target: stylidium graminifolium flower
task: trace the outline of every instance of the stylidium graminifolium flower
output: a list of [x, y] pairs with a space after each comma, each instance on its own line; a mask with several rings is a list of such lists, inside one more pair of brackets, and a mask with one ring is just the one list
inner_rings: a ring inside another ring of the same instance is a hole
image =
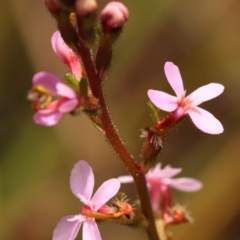
[[[202, 183], [196, 179], [190, 178], [172, 178], [183, 170], [180, 168], [172, 168], [171, 166], [167, 166], [161, 170], [161, 164], [159, 163], [152, 169], [148, 171], [145, 176], [150, 192], [153, 209], [156, 212], [162, 211], [161, 206], [162, 199], [164, 198], [168, 204], [166, 207], [169, 208], [171, 203], [171, 187], [181, 191], [190, 192], [199, 191], [202, 187]], [[134, 181], [132, 176], [121, 176], [117, 178], [122, 182], [120, 183], [130, 183]]]
[[86, 161], [82, 160], [75, 164], [72, 170], [70, 178], [70, 186], [73, 193], [84, 205], [80, 214], [67, 216], [61, 219], [57, 226], [54, 230], [53, 235], [53, 240], [74, 240], [79, 232], [81, 225], [83, 225], [82, 238], [84, 240], [101, 240], [100, 232], [96, 223], [95, 220], [97, 218], [101, 215], [103, 219], [109, 215], [109, 208], [104, 204], [116, 195], [120, 187], [120, 181], [114, 178], [106, 181], [100, 186], [93, 196], [92, 196], [94, 184], [94, 177], [92, 169]]
[[[52, 126], [58, 123], [65, 114], [73, 111], [83, 103], [83, 99], [79, 96], [77, 96], [76, 92], [71, 88], [65, 84], [56, 76], [48, 72], [43, 71], [35, 74], [32, 79], [33, 86], [28, 94], [27, 99], [33, 102], [32, 107], [36, 112], [34, 115], [34, 119], [35, 123], [45, 126]], [[80, 61], [80, 57], [70, 48], [64, 42], [59, 31], [56, 31], [53, 35], [51, 39], [52, 47], [54, 51], [61, 61], [68, 66], [72, 74], [79, 82], [82, 77], [82, 70]]]
[[197, 106], [203, 102], [207, 101], [216, 97], [220, 95], [224, 90], [224, 86], [220, 84], [216, 83], [211, 83], [207, 85], [201, 87], [194, 91], [190, 95], [186, 96], [186, 92], [184, 89], [183, 82], [178, 67], [171, 62], [166, 62], [164, 68], [167, 79], [172, 88], [176, 94], [176, 96], [173, 96], [161, 91], [153, 90], [148, 90], [148, 96], [152, 103], [160, 109], [170, 113], [175, 122], [185, 115], [188, 114], [197, 128], [204, 132], [211, 134], [219, 134], [224, 131], [223, 127], [219, 120], [214, 117], [211, 113]]
[[70, 112], [74, 110], [77, 106], [81, 105], [82, 99], [76, 95], [75, 91], [65, 84], [61, 82], [61, 80], [56, 76], [48, 72], [42, 72], [38, 73], [34, 75], [32, 79], [33, 87], [29, 92], [27, 98], [33, 102], [32, 107], [36, 112], [33, 116], [35, 123], [45, 126], [52, 126], [58, 123], [65, 114]]

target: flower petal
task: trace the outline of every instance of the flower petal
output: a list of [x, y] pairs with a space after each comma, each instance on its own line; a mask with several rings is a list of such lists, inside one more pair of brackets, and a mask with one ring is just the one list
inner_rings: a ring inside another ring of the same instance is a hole
[[118, 191], [120, 187], [120, 182], [118, 179], [114, 178], [104, 182], [98, 189], [94, 195], [91, 200], [92, 204], [93, 210], [96, 211], [101, 207], [110, 199], [117, 194]]
[[168, 185], [172, 187], [181, 191], [192, 192], [200, 190], [203, 186], [201, 182], [195, 179], [191, 178], [180, 178], [176, 179], [164, 179], [163, 182]]
[[61, 82], [59, 82], [56, 87], [57, 93], [60, 96], [66, 97], [72, 99], [70, 98], [75, 98], [76, 96], [76, 94], [73, 89], [72, 89], [68, 86], [65, 84]]
[[78, 100], [76, 99], [71, 99], [67, 101], [66, 101], [63, 103], [58, 107], [58, 111], [62, 113], [68, 113], [75, 109], [78, 104]]
[[94, 183], [94, 176], [92, 170], [92, 169], [86, 161], [81, 160], [75, 164], [74, 167], [71, 172], [70, 181], [70, 186], [73, 193], [76, 197], [83, 196], [84, 199], [90, 200], [93, 191]]
[[57, 31], [53, 34], [51, 41], [53, 49], [56, 54], [63, 63], [68, 65], [73, 75], [79, 80], [81, 79], [81, 70], [80, 57], [72, 51], [72, 49], [68, 47], [64, 41], [61, 36], [61, 32]]
[[40, 125], [47, 126], [51, 126], [55, 125], [60, 121], [63, 116], [63, 113], [58, 112], [56, 109], [47, 109], [45, 110], [40, 110], [35, 113], [33, 118], [35, 123], [39, 124]]
[[160, 109], [161, 109], [165, 111], [170, 112], [174, 111], [177, 107], [178, 106], [177, 102], [177, 98], [164, 92], [155, 90], [148, 90], [148, 96], [152, 103]]
[[223, 132], [224, 130], [222, 125], [220, 121], [214, 117], [211, 113], [203, 109], [198, 107], [191, 108], [193, 109], [188, 110], [188, 114], [189, 114], [193, 122], [197, 128], [206, 133], [213, 134], [219, 134]]
[[70, 215], [70, 216], [66, 216], [62, 218], [54, 230], [52, 240], [74, 240], [76, 237], [78, 233], [81, 226], [82, 222], [78, 220], [74, 221], [69, 221], [69, 219], [76, 217]]
[[161, 178], [170, 178], [176, 175], [182, 171], [182, 169], [180, 168], [172, 168], [171, 166], [167, 165], [165, 168], [161, 169], [160, 168], [160, 164], [157, 164], [154, 169], [153, 169], [147, 173], [147, 177], [150, 178], [148, 177]]
[[56, 88], [58, 83], [61, 83], [60, 79], [56, 76], [55, 75], [48, 72], [46, 72], [42, 71], [35, 74], [32, 79], [32, 82], [34, 86], [38, 85], [42, 85], [43, 86], [49, 90], [53, 96], [56, 96], [57, 94], [57, 88]]
[[183, 97], [185, 95], [185, 91], [184, 90], [182, 78], [178, 67], [171, 62], [166, 62], [164, 68], [165, 74], [169, 83], [176, 94], [179, 98]]
[[82, 239], [85, 240], [101, 240], [101, 236], [97, 225], [94, 219], [90, 219], [86, 221], [83, 224], [83, 228]]
[[122, 183], [130, 183], [134, 181], [132, 176], [128, 175], [124, 176], [119, 176], [117, 179]]
[[187, 95], [186, 100], [189, 100], [196, 106], [202, 103], [203, 102], [207, 101], [216, 97], [220, 95], [224, 90], [224, 86], [220, 84], [216, 83], [210, 83], [210, 84], [203, 86], [197, 89], [188, 96]]

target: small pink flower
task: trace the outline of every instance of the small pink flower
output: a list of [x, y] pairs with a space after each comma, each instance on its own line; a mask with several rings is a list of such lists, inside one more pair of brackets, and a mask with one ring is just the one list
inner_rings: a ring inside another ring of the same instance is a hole
[[[167, 166], [161, 170], [161, 164], [158, 164], [145, 175], [147, 183], [151, 193], [151, 197], [153, 208], [156, 212], [163, 210], [170, 207], [171, 201], [171, 187], [181, 191], [190, 192], [199, 191], [202, 187], [202, 183], [196, 179], [190, 178], [179, 178], [173, 179], [172, 177], [176, 175], [183, 170], [180, 168], [174, 168]], [[133, 176], [122, 176], [118, 178], [121, 183], [128, 183], [133, 182]], [[164, 203], [162, 202], [164, 198]], [[164, 204], [164, 206], [161, 205]]]
[[82, 209], [82, 214], [74, 215], [70, 215], [65, 217], [61, 219], [57, 226], [54, 230], [53, 235], [53, 240], [74, 240], [76, 237], [83, 222], [82, 240], [101, 240], [100, 232], [95, 221], [95, 218], [84, 215], [84, 210], [88, 209], [91, 211], [96, 212], [102, 210], [101, 213], [104, 209], [104, 204], [117, 194], [120, 187], [120, 183], [118, 179], [112, 179], [108, 180], [103, 183], [91, 198], [93, 192], [94, 182], [94, 176], [91, 168], [87, 162], [81, 160], [77, 163], [75, 165], [71, 173], [70, 180], [70, 186], [73, 193], [85, 206]]
[[168, 94], [164, 92], [155, 90], [148, 90], [148, 96], [153, 104], [164, 111], [171, 112], [175, 122], [183, 116], [189, 114], [193, 122], [197, 128], [204, 132], [211, 134], [219, 134], [223, 132], [223, 127], [219, 120], [216, 119], [212, 114], [205, 110], [201, 108], [197, 107], [200, 103], [207, 101], [216, 97], [220, 95], [224, 90], [224, 86], [220, 84], [216, 83], [211, 83], [207, 85], [201, 87], [196, 90], [186, 97], [186, 92], [184, 89], [183, 82], [181, 77], [180, 72], [177, 66], [170, 62], [166, 62], [164, 68], [167, 79], [176, 94], [176, 97]]
[[[35, 123], [46, 126], [52, 126], [58, 123], [65, 114], [70, 112], [74, 110], [81, 102], [77, 97], [75, 92], [69, 87], [60, 81], [58, 77], [50, 73], [46, 72], [39, 72], [33, 76], [32, 83], [33, 83], [33, 87], [28, 96], [28, 99], [34, 102], [33, 107], [36, 112], [34, 118]], [[52, 101], [52, 97], [59, 97], [59, 99]]]
[[80, 57], [75, 53], [74, 53], [72, 49], [67, 46], [61, 36], [61, 33], [58, 31], [56, 31], [53, 35], [51, 39], [52, 47], [54, 51], [61, 61], [65, 64], [70, 68], [72, 74], [79, 80], [81, 80], [82, 74], [82, 70], [80, 61]]
[[127, 8], [120, 2], [109, 2], [102, 11], [100, 17], [103, 24], [105, 28], [105, 30], [107, 29], [111, 29], [120, 27], [128, 20], [129, 16], [129, 12]]

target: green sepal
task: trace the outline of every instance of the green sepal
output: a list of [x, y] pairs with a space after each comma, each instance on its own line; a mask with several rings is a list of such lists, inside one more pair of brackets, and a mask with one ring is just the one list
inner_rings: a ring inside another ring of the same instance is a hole
[[72, 116], [77, 116], [81, 114], [84, 110], [84, 106], [79, 106], [78, 108], [74, 109], [71, 113]]
[[122, 26], [120, 27], [111, 29], [110, 33], [106, 35], [106, 40], [110, 43], [108, 44], [114, 45], [119, 38], [123, 31], [123, 27]]
[[156, 124], [160, 122], [161, 120], [161, 113], [159, 109], [153, 104], [149, 101], [147, 104], [148, 109], [150, 117], [154, 124]]
[[86, 97], [88, 96], [88, 82], [86, 78], [84, 77], [83, 76], [79, 83], [79, 90], [81, 94], [82, 95]]
[[104, 36], [102, 23], [100, 21], [96, 26], [97, 33], [98, 39], [99, 42], [105, 41], [104, 40], [105, 37]]
[[[80, 86], [79, 82], [76, 77], [71, 74], [72, 73], [68, 73], [64, 75], [64, 82], [70, 86], [72, 88], [73, 88], [78, 94], [80, 90]], [[80, 83], [82, 81], [81, 79]]]

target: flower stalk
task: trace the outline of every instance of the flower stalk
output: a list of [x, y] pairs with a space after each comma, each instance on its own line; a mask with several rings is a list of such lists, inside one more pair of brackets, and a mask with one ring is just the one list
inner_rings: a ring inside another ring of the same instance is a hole
[[106, 137], [113, 148], [131, 175], [133, 176], [141, 204], [142, 211], [148, 222], [148, 226], [146, 230], [148, 235], [149, 239], [153, 240], [157, 240], [159, 239], [157, 231], [156, 232], [155, 222], [152, 210], [150, 198], [145, 196], [149, 195], [146, 183], [145, 175], [141, 168], [136, 163], [131, 155], [127, 150], [119, 136], [109, 114], [109, 112], [105, 100], [102, 87], [101, 80], [97, 75], [91, 55], [90, 50], [82, 44], [79, 47], [79, 54], [81, 57], [86, 73], [92, 93], [95, 97], [99, 99], [99, 103], [102, 111], [102, 114], [99, 116], [106, 135]]

